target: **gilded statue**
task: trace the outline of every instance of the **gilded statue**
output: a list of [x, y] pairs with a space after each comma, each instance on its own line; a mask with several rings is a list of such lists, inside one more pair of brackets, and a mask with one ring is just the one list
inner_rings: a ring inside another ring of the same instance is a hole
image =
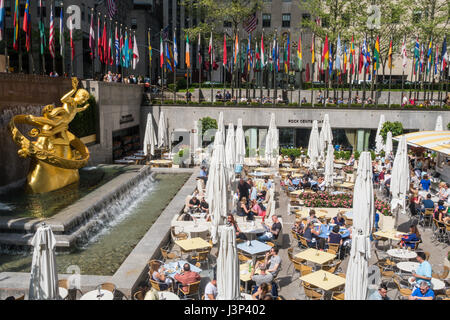
[[[33, 193], [43, 193], [55, 190], [79, 181], [78, 169], [86, 165], [89, 158], [89, 151], [83, 143], [68, 130], [70, 122], [74, 119], [77, 113], [86, 110], [90, 105], [86, 103], [89, 98], [89, 93], [83, 89], [78, 89], [78, 78], [72, 78], [72, 90], [61, 98], [62, 107], [55, 107], [51, 105], [45, 106], [42, 111], [42, 116], [22, 115], [15, 116], [9, 124], [10, 131], [15, 142], [20, 148], [17, 154], [24, 158], [31, 157], [31, 163], [30, 170], [27, 177], [27, 187]], [[28, 136], [37, 140], [31, 140], [24, 136], [15, 125], [18, 124], [27, 124], [35, 127], [29, 131]]]

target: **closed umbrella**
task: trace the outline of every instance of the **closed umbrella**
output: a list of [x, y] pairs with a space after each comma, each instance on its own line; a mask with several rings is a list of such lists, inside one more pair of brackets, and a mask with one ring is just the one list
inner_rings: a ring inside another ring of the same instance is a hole
[[278, 137], [278, 130], [275, 123], [275, 114], [273, 113], [272, 112], [269, 127], [266, 137], [265, 155], [266, 161], [267, 161], [269, 162], [271, 166], [275, 164], [276, 159], [277, 161], [279, 144]]
[[158, 143], [157, 142], [155, 131], [153, 124], [153, 118], [151, 113], [148, 113], [143, 145], [143, 150], [146, 157], [150, 152], [150, 155], [154, 156], [155, 152], [154, 153], [155, 147]]
[[227, 136], [225, 147], [225, 154], [226, 166], [228, 171], [229, 185], [231, 186], [232, 183], [234, 179], [235, 173], [235, 155], [236, 147], [233, 123], [229, 123], [228, 127]]
[[317, 120], [314, 120], [312, 129], [309, 140], [307, 154], [310, 160], [310, 168], [316, 170], [317, 168], [319, 157], [320, 144], [319, 139], [318, 124]]
[[226, 134], [225, 129], [224, 123], [223, 112], [220, 112], [219, 115], [218, 130], [222, 132], [222, 140], [225, 143]]
[[334, 183], [333, 174], [334, 176], [334, 149], [332, 143], [328, 144], [327, 152], [325, 164], [325, 178], [324, 176], [326, 188], [327, 187], [333, 187]]
[[331, 128], [329, 120], [329, 115], [325, 113], [323, 124], [319, 134], [320, 152], [320, 158], [324, 160], [326, 155], [325, 155], [327, 147], [328, 144], [332, 144], [333, 137]]
[[366, 300], [368, 291], [368, 264], [370, 257], [370, 237], [374, 220], [374, 200], [372, 178], [371, 156], [369, 152], [362, 152], [360, 156], [354, 190], [353, 201], [353, 220], [352, 241], [350, 255], [346, 275], [345, 296], [345, 300]]
[[217, 130], [215, 137], [215, 144], [209, 169], [209, 173], [206, 188], [206, 199], [209, 205], [210, 211], [212, 215], [212, 226], [211, 235], [213, 243], [217, 243], [217, 235], [219, 224], [220, 226], [227, 215], [228, 209], [227, 199], [228, 173], [226, 166], [225, 153], [225, 149], [221, 132]]
[[31, 242], [32, 246], [34, 247], [31, 270], [31, 274], [29, 290], [29, 300], [59, 300], [58, 278], [55, 259], [55, 252], [56, 240], [50, 227], [44, 224], [42, 224], [37, 230]]
[[406, 198], [407, 192], [409, 188], [410, 179], [409, 172], [409, 166], [407, 150], [406, 136], [401, 136], [398, 147], [394, 161], [392, 170], [391, 183], [390, 190], [392, 194], [391, 207], [392, 212], [395, 216], [395, 228], [398, 224], [398, 219], [399, 213], [406, 214]]
[[384, 121], [385, 123], [385, 117], [383, 113], [380, 117], [375, 139], [376, 145], [376, 154], [378, 154], [384, 149], [384, 145], [382, 136], [380, 134], [383, 127]]
[[442, 117], [443, 116], [439, 115], [436, 120], [435, 131], [443, 131], [443, 122]]
[[245, 145], [245, 137], [243, 129], [242, 120], [240, 117], [238, 120], [235, 137], [236, 141], [236, 151], [235, 155], [236, 157], [236, 164], [238, 164], [243, 165], [246, 152]]
[[167, 147], [169, 142], [168, 139], [167, 131], [167, 127], [165, 118], [164, 113], [165, 112], [161, 111], [158, 125], [158, 148], [165, 147]]
[[217, 300], [237, 300], [241, 299], [240, 294], [240, 271], [236, 245], [236, 234], [233, 226], [220, 226], [220, 240], [218, 249], [217, 266], [217, 287], [218, 293]]
[[387, 134], [385, 149], [385, 154], [386, 158], [392, 151], [393, 153], [393, 151], [392, 132], [390, 130]]

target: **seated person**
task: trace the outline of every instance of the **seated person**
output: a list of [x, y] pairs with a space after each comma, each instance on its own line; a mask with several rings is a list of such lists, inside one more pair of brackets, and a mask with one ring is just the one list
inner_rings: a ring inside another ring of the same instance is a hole
[[316, 239], [313, 235], [313, 223], [309, 222], [308, 222], [304, 230], [303, 236], [306, 240], [308, 247], [313, 248], [317, 248], [317, 243]]
[[308, 181], [311, 187], [312, 191], [313, 191], [317, 192], [319, 189], [318, 183], [315, 179], [314, 181], [314, 178], [310, 178], [312, 179], [308, 179], [310, 180]]
[[408, 299], [411, 300], [434, 300], [435, 296], [434, 292], [430, 287], [430, 285], [426, 282], [422, 282], [419, 287], [414, 290], [411, 295]]
[[292, 232], [293, 230], [297, 235], [301, 236], [303, 233], [303, 227], [301, 222], [303, 222], [300, 219], [296, 219], [294, 224], [292, 228]]
[[268, 294], [269, 290], [269, 285], [266, 283], [262, 283], [258, 288], [256, 292], [252, 295], [253, 300], [262, 300], [264, 296]]
[[239, 227], [232, 214], [228, 214], [227, 217], [227, 224], [231, 225], [234, 227], [236, 234], [236, 238], [242, 239], [243, 240], [247, 240], [247, 238], [245, 234], [241, 232], [241, 231]]
[[309, 216], [308, 220], [307, 221], [312, 223], [316, 223], [317, 222], [317, 218], [315, 214], [315, 210], [314, 209], [310, 209]]
[[422, 200], [423, 207], [422, 212], [425, 212], [425, 209], [433, 209], [435, 208], [435, 204], [434, 203], [431, 199], [432, 197], [430, 193], [428, 193], [426, 197], [426, 199]]
[[282, 262], [281, 258], [278, 253], [279, 253], [279, 249], [276, 247], [272, 247], [269, 252], [268, 251], [265, 255], [265, 259], [264, 264], [267, 268], [266, 272], [271, 274], [274, 278], [276, 278], [281, 268], [281, 262]]
[[346, 165], [349, 166], [353, 166], [355, 162], [355, 158], [353, 153], [350, 158], [347, 162]]
[[425, 260], [426, 256], [423, 252], [417, 252], [417, 256], [416, 259], [418, 263], [419, 261], [419, 266], [416, 270], [412, 272], [412, 277], [409, 278], [409, 282], [416, 287], [418, 287], [422, 282], [426, 282], [429, 286], [431, 283], [432, 273], [432, 269], [431, 264], [427, 261]]
[[434, 217], [437, 221], [441, 222], [445, 222], [447, 214], [447, 208], [442, 204], [444, 204], [442, 200], [439, 200], [438, 203], [437, 207], [434, 213]]
[[266, 191], [270, 189], [272, 186], [272, 182], [267, 178], [265, 178], [264, 181], [264, 186], [266, 187]]
[[196, 196], [194, 195], [190, 200], [188, 205], [190, 213], [191, 212], [195, 212], [199, 210], [200, 210], [200, 202]]
[[150, 275], [151, 279], [157, 282], [159, 286], [162, 291], [167, 290], [173, 284], [172, 279], [166, 276], [166, 270], [163, 265], [162, 267], [160, 262], [157, 261], [153, 261], [149, 273], [149, 277]]
[[176, 274], [174, 278], [178, 282], [178, 286], [183, 288], [182, 289], [182, 290], [187, 291], [188, 289], [188, 285], [201, 280], [201, 276], [196, 272], [191, 271], [190, 269], [190, 265], [186, 262], [183, 267], [183, 273], [179, 274]]
[[202, 197], [202, 199], [200, 203], [200, 209], [202, 213], [210, 214], [209, 213], [209, 206], [204, 197]]
[[[260, 206], [257, 202], [257, 200], [252, 200], [251, 203], [251, 211], [253, 214], [254, 215], [264, 217], [266, 213], [266, 212], [262, 210]], [[254, 219], [251, 218], [247, 220], [253, 220]]]
[[371, 295], [369, 296], [368, 300], [390, 300], [390, 299], [387, 295], [387, 288], [386, 284], [382, 283], [379, 287], [377, 291], [376, 291]]
[[343, 216], [343, 213], [340, 211], [339, 210], [337, 214], [334, 218], [333, 216], [332, 222], [340, 227], [343, 226], [345, 226], [345, 220]]
[[204, 293], [205, 300], [216, 300], [216, 298], [218, 294], [217, 285], [217, 281], [215, 277], [206, 285], [205, 290], [205, 295]]
[[237, 210], [236, 214], [239, 216], [246, 216], [248, 215], [250, 211], [247, 206], [247, 200], [244, 196], [238, 203], [237, 206]]
[[339, 233], [340, 229], [339, 225], [335, 225], [330, 233], [328, 237], [328, 243], [342, 245], [343, 242], [342, 237]]
[[328, 227], [325, 223], [325, 220], [321, 217], [319, 220], [320, 226], [316, 229], [317, 228], [313, 228], [312, 232], [314, 237], [315, 236], [318, 241], [318, 248], [321, 249], [325, 249], [326, 242], [328, 238]]
[[272, 217], [272, 226], [269, 228], [263, 221], [262, 223], [263, 227], [267, 230], [264, 234], [258, 237], [258, 241], [264, 242], [269, 241], [273, 239], [276, 240], [278, 237], [281, 231], [282, 227], [281, 223], [279, 221], [278, 216], [274, 215]]
[[200, 169], [200, 172], [198, 177], [199, 179], [203, 179], [206, 185], [207, 180], [207, 176], [206, 167], [202, 166]]
[[425, 174], [420, 182], [421, 186], [424, 191], [428, 191], [430, 190], [431, 182], [429, 179], [428, 175], [426, 174]]
[[262, 202], [266, 199], [267, 193], [267, 189], [264, 185], [263, 188], [260, 192], [257, 193], [257, 201], [258, 203]]
[[326, 182], [323, 176], [320, 176], [318, 179], [318, 190], [323, 191], [325, 191], [326, 187]]
[[[273, 277], [271, 273], [266, 272], [267, 266], [263, 263], [259, 263], [258, 261], [255, 268], [252, 268], [251, 278], [255, 283], [256, 286], [259, 287], [264, 283], [271, 283], [273, 279]], [[255, 275], [256, 268], [258, 268], [260, 269], [260, 273]]]
[[415, 242], [420, 241], [420, 234], [418, 229], [416, 225], [411, 225], [409, 229], [409, 233], [400, 237], [401, 241], [400, 242], [400, 247], [405, 249], [408, 248], [414, 249], [416, 244], [415, 243]]
[[409, 207], [412, 215], [416, 215], [417, 214], [417, 210], [420, 210], [420, 204], [421, 198], [419, 195], [417, 189], [412, 195], [412, 196], [410, 199], [410, 205]]
[[442, 182], [442, 185], [439, 191], [439, 200], [443, 200], [445, 203], [448, 199], [448, 197], [450, 193], [450, 183], [448, 183]]

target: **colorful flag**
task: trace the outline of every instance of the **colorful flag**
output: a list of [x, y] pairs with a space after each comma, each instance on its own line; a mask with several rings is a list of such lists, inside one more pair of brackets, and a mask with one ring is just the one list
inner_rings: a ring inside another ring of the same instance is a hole
[[415, 61], [414, 76], [417, 72], [419, 67], [420, 59], [420, 45], [417, 36], [414, 50], [414, 59]]
[[404, 36], [404, 37], [401, 50], [402, 64], [403, 71], [405, 70], [407, 63], [407, 58], [406, 41], [406, 36]]
[[335, 62], [335, 67], [338, 72], [341, 70], [341, 59], [342, 51], [340, 39], [340, 35], [338, 34], [337, 44], [337, 48]]
[[329, 56], [328, 39], [327, 34], [325, 40], [323, 52], [321, 61], [323, 62], [325, 66], [328, 65]]
[[391, 38], [389, 46], [388, 59], [388, 66], [391, 70], [392, 66], [392, 38]]
[[116, 49], [115, 62], [116, 66], [119, 66], [120, 62], [120, 44], [118, 30], [117, 24], [116, 23], [115, 32], [115, 51]]
[[238, 35], [236, 34], [235, 38], [234, 55], [234, 65], [237, 65], [239, 53], [239, 48]]
[[311, 80], [310, 77], [310, 70], [309, 63], [306, 64], [305, 80], [307, 82], [309, 82]]
[[114, 58], [113, 51], [113, 45], [112, 41], [113, 37], [112, 24], [110, 23], [109, 37], [108, 42], [108, 59], [107, 63], [109, 63], [112, 67], [113, 63], [113, 56]]
[[360, 74], [364, 66], [364, 58], [365, 56], [362, 48], [360, 44], [359, 53], [358, 69], [358, 73]]
[[74, 60], [75, 52], [73, 40], [73, 30], [72, 19], [69, 19], [69, 26], [68, 24], [70, 37], [71, 57], [71, 61], [73, 61]]
[[298, 66], [300, 73], [302, 70], [302, 47], [301, 36], [300, 34], [299, 39], [297, 51]]
[[355, 60], [356, 55], [355, 54], [354, 39], [352, 34], [351, 46], [350, 51], [350, 64], [351, 74], [354, 74], [355, 72], [355, 70], [354, 65], [356, 61]]
[[438, 45], [436, 44], [435, 56], [434, 63], [434, 74], [437, 74], [438, 72], [439, 55], [438, 52]]
[[27, 52], [29, 52], [31, 47], [31, 22], [30, 9], [30, 5], [29, 0], [27, 0], [25, 7], [24, 13], [23, 30], [26, 34], [26, 48]]
[[[128, 33], [129, 32], [125, 31], [124, 42], [122, 50], [123, 62], [123, 67], [128, 68], [129, 66], [129, 44]], [[163, 53], [163, 51], [160, 52]], [[163, 61], [162, 59], [161, 61]]]
[[139, 60], [139, 53], [138, 46], [135, 34], [134, 35], [133, 55], [133, 69], [136, 69], [136, 65], [138, 64]]
[[374, 73], [376, 72], [379, 66], [379, 59], [380, 49], [379, 36], [377, 36], [376, 42], [375, 42], [373, 67]]
[[92, 10], [91, 17], [91, 21], [89, 35], [89, 46], [91, 50], [90, 55], [92, 60], [93, 58], [94, 60], [95, 52], [95, 41], [94, 22], [94, 15]]
[[247, 73], [249, 73], [251, 65], [251, 46], [250, 48], [251, 40], [251, 35], [249, 34], [247, 46]]
[[261, 55], [260, 50], [258, 46], [258, 41], [256, 41], [255, 47], [256, 45], [255, 52], [255, 69], [262, 69], [261, 64]]
[[447, 45], [446, 41], [446, 37], [445, 35], [442, 46], [441, 61], [441, 72], [445, 70], [447, 66], [448, 62]]
[[430, 69], [431, 71], [432, 63], [432, 37], [430, 40], [428, 49], [427, 54], [427, 66], [426, 73], [428, 76]]
[[115, 5], [115, 0], [107, 0], [107, 6], [109, 18], [112, 19], [116, 13], [117, 12], [116, 3]]
[[39, 25], [41, 44], [41, 55], [44, 55], [44, 50], [46, 45], [45, 30], [44, 19], [44, 15], [43, 13], [44, 7], [42, 3], [42, 0], [40, 0], [40, 18]]
[[212, 66], [212, 40], [213, 42], [212, 37], [212, 32], [211, 32], [208, 48], [208, 53], [211, 66]]
[[131, 30], [130, 29], [130, 34], [128, 38], [129, 43], [128, 44], [128, 49], [127, 53], [128, 61], [128, 65], [127, 63], [128, 68], [132, 66], [134, 53], [134, 49], [133, 42], [131, 34]]
[[174, 30], [173, 39], [174, 47], [173, 51], [174, 61], [174, 67], [177, 67], [178, 65], [178, 52], [176, 40], [176, 34]]
[[330, 43], [329, 50], [329, 73], [330, 77], [332, 75], [333, 67], [333, 58], [332, 60], [333, 54], [333, 45], [334, 44]]
[[102, 42], [101, 31], [101, 27], [100, 14], [98, 17], [97, 40], [98, 55], [100, 62], [103, 62], [103, 57]]
[[223, 67], [225, 68], [227, 65], [227, 51], [226, 40], [226, 36], [224, 33], [223, 53]]
[[163, 41], [162, 34], [160, 34], [160, 66], [161, 70], [163, 68], [164, 60], [164, 54]]
[[273, 67], [278, 73], [278, 71], [277, 64], [278, 66], [277, 59], [277, 51], [278, 53], [277, 46], [278, 46], [276, 36], [275, 34], [274, 37], [272, 51], [272, 61]]
[[420, 72], [423, 73], [424, 71], [424, 46], [422, 42], [420, 50]]
[[2, 41], [4, 37], [3, 35], [5, 31], [4, 23], [5, 19], [5, 0], [0, 0], [0, 41]]
[[60, 12], [60, 24], [59, 33], [60, 51], [60, 55], [63, 56], [64, 52], [64, 28], [63, 11], [64, 11], [62, 7], [61, 9]]
[[315, 60], [315, 35], [313, 34], [312, 33], [311, 49], [311, 60], [312, 66], [314, 66]]
[[257, 23], [256, 12], [253, 13], [253, 14], [248, 17], [245, 21], [243, 21], [244, 30], [249, 34], [250, 34], [255, 30]]
[[104, 22], [102, 34], [102, 39], [103, 57], [103, 62], [106, 64], [108, 64], [108, 50], [107, 31], [107, 27], [106, 25], [107, 23], [105, 18]]
[[53, 6], [51, 6], [50, 11], [50, 22], [49, 41], [49, 50], [52, 57], [53, 58], [55, 58], [55, 40], [54, 35], [55, 37], [54, 30], [54, 21]]
[[123, 66], [124, 64], [124, 58], [123, 54], [124, 46], [124, 40], [122, 30], [122, 28], [120, 28], [119, 33], [120, 31], [119, 42], [119, 53], [120, 59], [119, 57], [120, 63], [120, 65]]
[[150, 29], [148, 32], [148, 46], [149, 58], [149, 62], [150, 68], [151, 70], [152, 56], [152, 51], [151, 40]]
[[19, 16], [19, 11], [18, 0], [15, 0], [14, 22], [14, 37], [13, 46], [14, 50], [18, 51], [19, 47], [18, 45], [19, 27], [19, 21], [20, 17]]
[[288, 33], [287, 44], [286, 48], [287, 52], [285, 62], [285, 71], [287, 74], [290, 68], [290, 36]]
[[188, 34], [186, 34], [186, 43], [185, 48], [186, 46], [185, 55], [185, 60], [186, 66], [189, 70], [191, 67], [190, 54], [190, 50], [189, 39]]
[[343, 73], [346, 74], [347, 72], [347, 58], [348, 60], [347, 55], [348, 53], [346, 43], [344, 45], [343, 65], [342, 70], [343, 68]]
[[198, 56], [198, 69], [201, 70], [202, 63], [201, 46], [201, 35], [199, 32], [198, 39], [198, 44], [197, 48]]
[[165, 45], [165, 56], [167, 69], [171, 72], [173, 71], [173, 55], [170, 49], [168, 42], [166, 42]]
[[264, 44], [263, 34], [262, 32], [261, 39], [261, 46], [260, 44], [261, 50], [260, 48], [261, 52], [261, 68], [263, 68], [264, 67], [266, 63], [265, 59]]

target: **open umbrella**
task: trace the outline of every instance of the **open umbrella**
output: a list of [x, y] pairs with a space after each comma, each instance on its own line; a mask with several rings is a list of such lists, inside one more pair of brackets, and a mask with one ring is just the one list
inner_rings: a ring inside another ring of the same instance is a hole
[[238, 164], [243, 165], [246, 152], [245, 145], [245, 137], [243, 129], [242, 120], [243, 119], [239, 118], [236, 130], [235, 139], [236, 137], [236, 154], [235, 152], [236, 160], [236, 164]]
[[217, 243], [217, 234], [219, 225], [221, 225], [228, 212], [227, 198], [228, 192], [227, 193], [228, 179], [228, 172], [226, 167], [225, 150], [221, 132], [217, 130], [215, 137], [215, 145], [209, 169], [209, 173], [206, 188], [206, 200], [209, 205], [210, 211], [212, 215], [212, 226], [211, 235], [213, 243]]
[[324, 180], [325, 178], [326, 187], [332, 187], [334, 184], [333, 176], [334, 174], [334, 149], [332, 143], [328, 144], [327, 152], [325, 164], [325, 171], [324, 173], [325, 175]]
[[393, 152], [392, 132], [390, 130], [387, 134], [386, 143], [384, 150], [385, 150], [385, 157], [386, 157], [392, 152]]
[[167, 147], [169, 143], [168, 139], [166, 122], [165, 118], [164, 113], [165, 112], [161, 111], [158, 125], [158, 148], [165, 147]]
[[398, 147], [394, 161], [392, 171], [391, 181], [391, 185], [390, 190], [392, 194], [391, 207], [393, 214], [395, 214], [395, 228], [398, 224], [398, 219], [399, 213], [406, 214], [406, 198], [407, 192], [409, 188], [410, 179], [409, 172], [409, 164], [408, 160], [407, 149], [406, 136], [401, 136]]
[[380, 134], [383, 127], [384, 121], [385, 123], [385, 117], [383, 113], [380, 117], [375, 139], [376, 145], [376, 154], [378, 154], [384, 149], [384, 145], [383, 138]]
[[316, 170], [317, 168], [320, 152], [319, 132], [318, 131], [318, 121], [314, 119], [312, 129], [309, 140], [307, 154], [310, 160], [310, 168]]
[[145, 131], [144, 137], [143, 148], [144, 153], [147, 157], [148, 153], [150, 153], [150, 155], [154, 156], [155, 152], [154, 153], [155, 147], [158, 143], [157, 142], [155, 131], [153, 124], [153, 117], [151, 113], [148, 113], [147, 117], [147, 121]]
[[442, 117], [443, 116], [439, 115], [436, 120], [435, 131], [443, 131], [443, 122]]
[[218, 293], [217, 300], [237, 300], [241, 299], [240, 294], [240, 271], [236, 245], [236, 234], [233, 226], [220, 226], [220, 239], [218, 251], [217, 266], [217, 287]]
[[368, 262], [370, 258], [370, 237], [374, 220], [374, 200], [372, 179], [371, 152], [362, 152], [360, 156], [354, 190], [353, 201], [353, 219], [352, 242], [348, 266], [346, 275], [345, 296], [345, 300], [366, 300], [368, 291]]
[[228, 127], [227, 136], [225, 147], [225, 156], [226, 166], [228, 171], [229, 185], [231, 186], [232, 182], [234, 181], [235, 171], [235, 154], [236, 148], [234, 131], [234, 127], [233, 123], [229, 123]]
[[31, 274], [29, 290], [29, 300], [59, 300], [58, 278], [54, 252], [56, 244], [56, 240], [50, 227], [42, 223], [38, 228], [31, 242], [32, 246], [34, 247], [31, 270]]

